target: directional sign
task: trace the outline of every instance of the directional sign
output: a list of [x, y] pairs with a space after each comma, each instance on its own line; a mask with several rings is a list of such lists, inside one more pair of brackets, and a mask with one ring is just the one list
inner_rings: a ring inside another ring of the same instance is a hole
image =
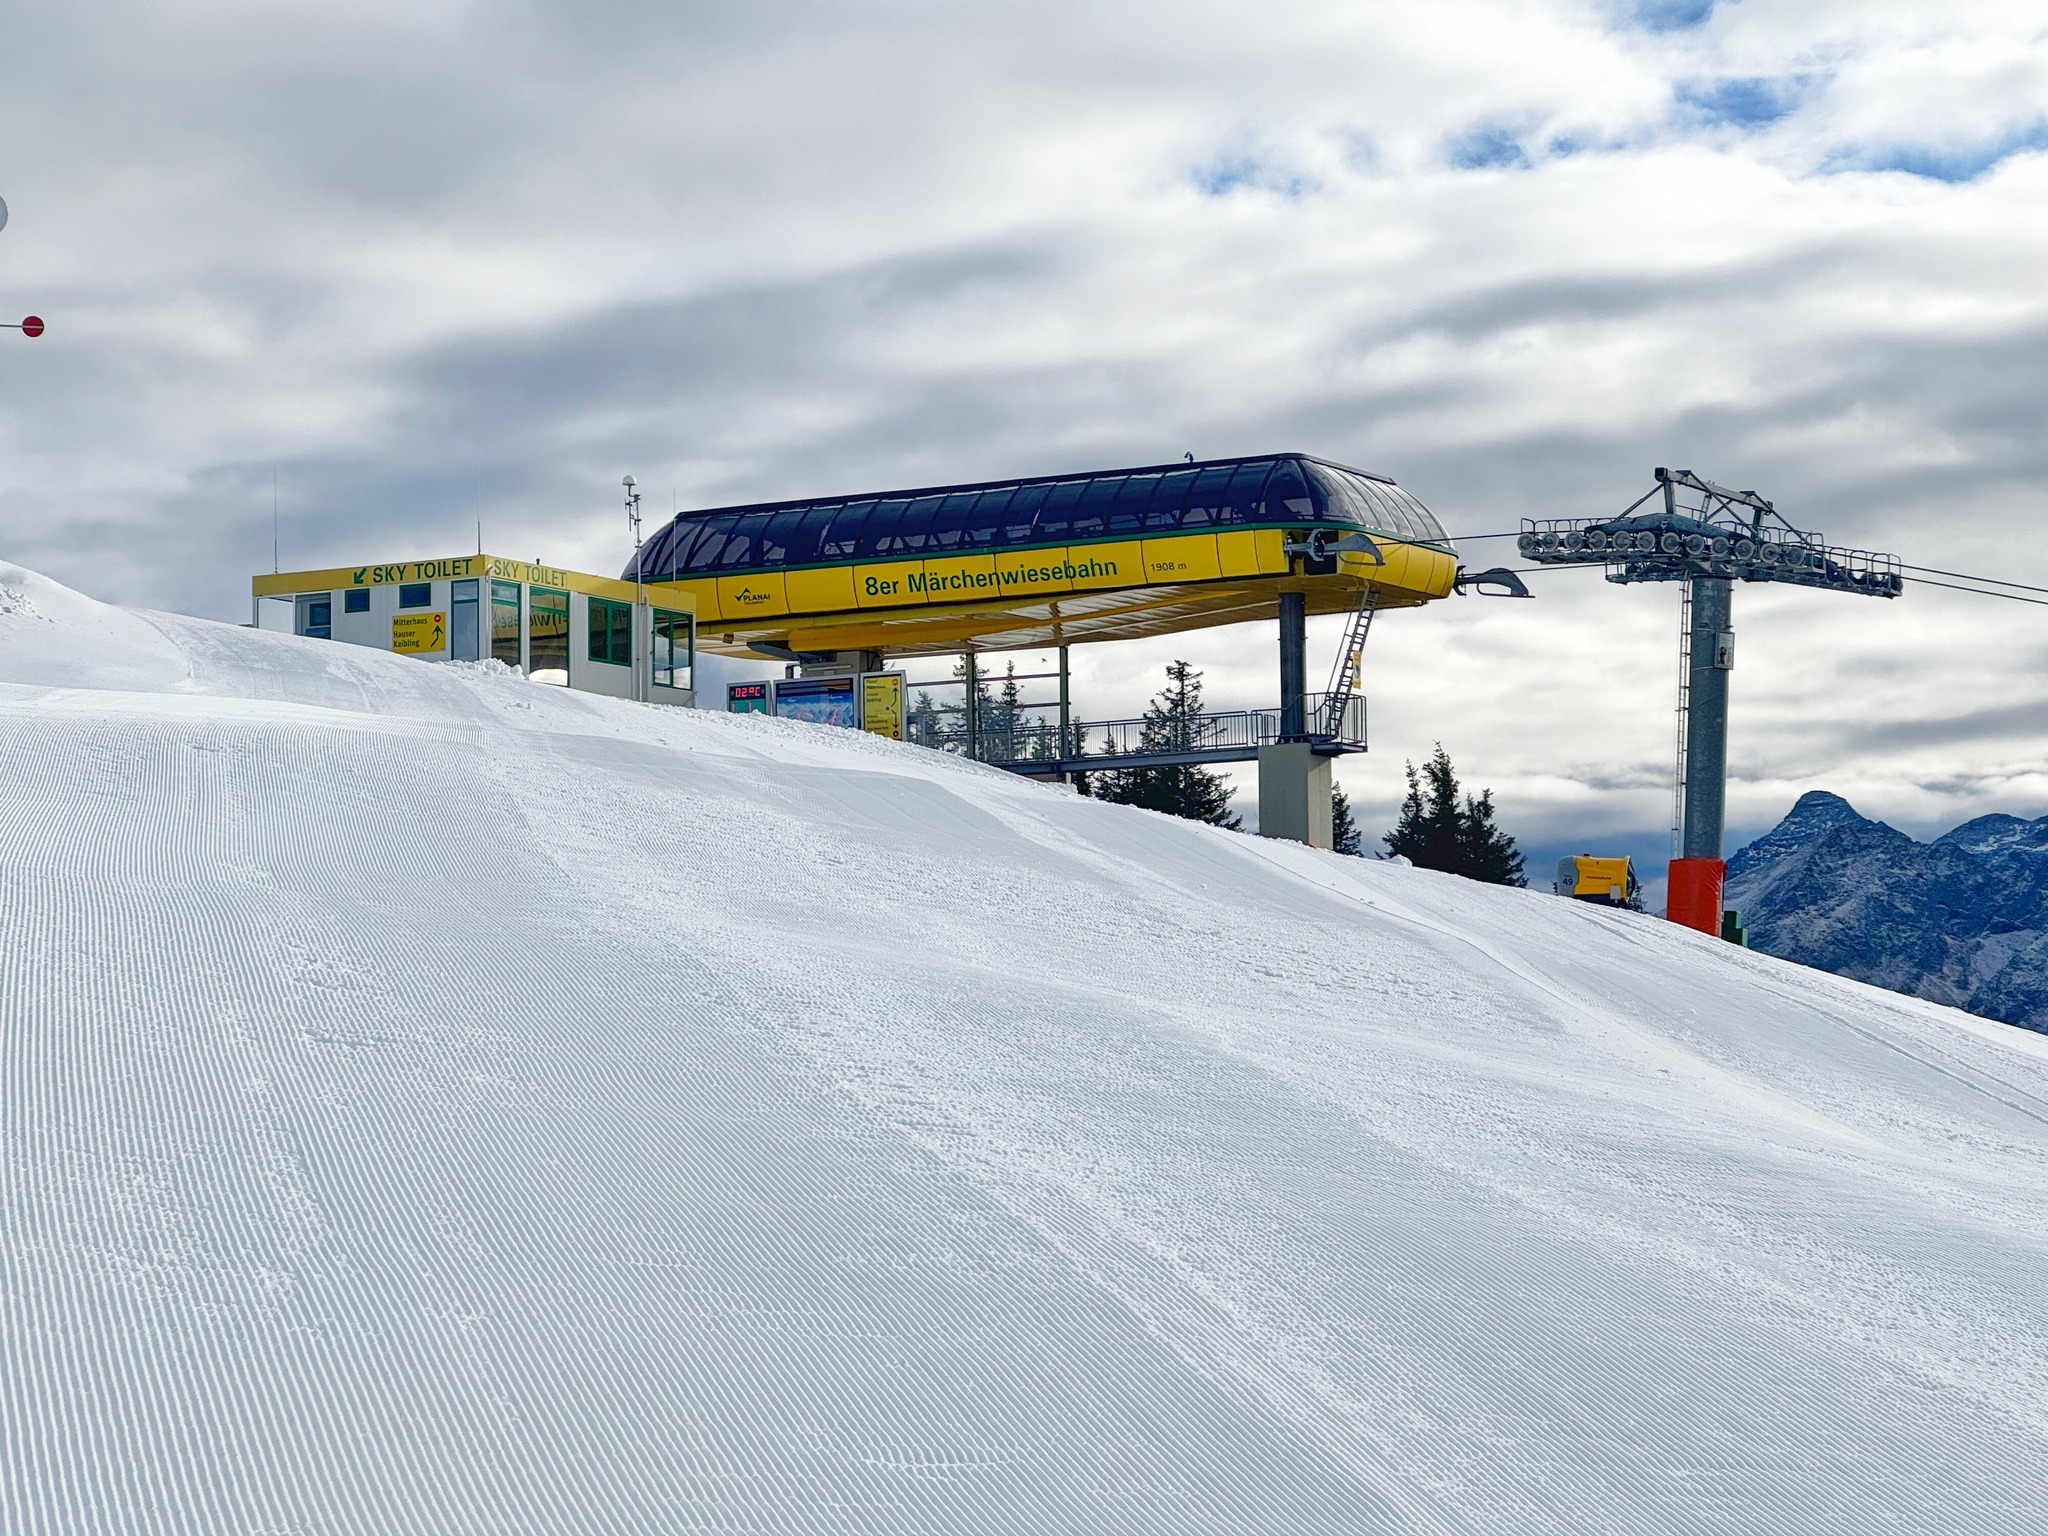
[[445, 612], [432, 612], [399, 614], [392, 618], [391, 651], [402, 654], [427, 654], [447, 650]]

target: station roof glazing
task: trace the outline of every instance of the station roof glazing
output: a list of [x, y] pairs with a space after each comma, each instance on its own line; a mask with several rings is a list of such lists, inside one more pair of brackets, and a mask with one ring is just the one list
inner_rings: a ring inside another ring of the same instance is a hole
[[1302, 455], [1278, 455], [713, 509], [682, 514], [648, 540], [640, 555], [647, 579], [672, 580], [751, 569], [826, 565], [1261, 525], [1335, 523], [1417, 542], [1449, 545], [1434, 515], [1389, 479]]

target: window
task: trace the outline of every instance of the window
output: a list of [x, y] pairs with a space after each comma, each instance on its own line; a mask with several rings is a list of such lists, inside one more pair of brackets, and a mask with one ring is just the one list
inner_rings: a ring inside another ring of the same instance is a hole
[[673, 568], [678, 572], [698, 572], [715, 566], [724, 544], [730, 519], [713, 519], [691, 528], [678, 537], [679, 554]]
[[344, 595], [344, 612], [349, 613], [367, 613], [370, 607], [370, 593], [368, 588], [348, 590]]
[[1049, 487], [1047, 495], [1034, 520], [1033, 537], [1041, 542], [1065, 538], [1071, 525], [1074, 507], [1087, 487], [1086, 481], [1064, 481]]
[[522, 664], [520, 623], [521, 613], [520, 588], [518, 582], [494, 579], [491, 584], [491, 657], [517, 670]]
[[1262, 491], [1273, 466], [1270, 460], [1238, 465], [1233, 473], [1225, 499], [1226, 505], [1218, 511], [1218, 522], [1243, 523], [1263, 520], [1280, 521], [1284, 514], [1272, 510], [1270, 517], [1263, 516], [1269, 509], [1262, 507]]
[[544, 671], [559, 675], [549, 680], [566, 684], [568, 680], [570, 641], [569, 594], [565, 591], [534, 587], [529, 589], [528, 612], [530, 674], [538, 679]]
[[300, 596], [297, 600], [297, 632], [304, 637], [331, 639], [332, 600], [330, 592]]
[[910, 504], [902, 499], [880, 501], [872, 505], [858, 547], [858, 553], [863, 556], [885, 556], [903, 553], [904, 549], [898, 538], [898, 524], [902, 522]]
[[1036, 516], [1054, 488], [1047, 484], [1020, 486], [1005, 508], [997, 525], [999, 542], [1010, 544], [1030, 543], [1034, 536]]
[[728, 531], [722, 548], [716, 557], [716, 567], [723, 570], [753, 564], [752, 557], [755, 540], [754, 535], [759, 525], [757, 519], [750, 517], [744, 520], [734, 518], [726, 524]]
[[824, 537], [837, 507], [826, 506], [783, 514], [779, 521], [785, 525], [778, 531], [785, 544], [785, 559], [792, 565], [808, 564], [818, 560]]
[[1124, 482], [1125, 477], [1115, 476], [1094, 479], [1083, 483], [1081, 496], [1075, 508], [1068, 533], [1071, 538], [1091, 538], [1101, 536], [1106, 530], [1109, 510]]
[[921, 552], [930, 544], [934, 520], [941, 505], [941, 498], [920, 498], [909, 502], [895, 530], [895, 549], [903, 553]]
[[1186, 493], [1187, 499], [1180, 520], [1182, 527], [1204, 527], [1227, 520], [1226, 506], [1231, 469], [1227, 467], [1212, 467], [1199, 470]]
[[591, 598], [588, 610], [588, 657], [593, 661], [619, 665], [631, 665], [631, 642], [632, 606], [625, 603]]
[[1133, 475], [1123, 483], [1110, 510], [1108, 528], [1113, 535], [1139, 532], [1143, 530], [1145, 512], [1165, 477], [1157, 475]]
[[1177, 529], [1183, 520], [1199, 471], [1182, 469], [1162, 476], [1158, 487], [1144, 514], [1144, 528], [1153, 532]]
[[[978, 493], [973, 499], [972, 509], [961, 509], [958, 520], [961, 531], [960, 546], [988, 548], [1000, 541], [1010, 505], [1021, 492], [1014, 488], [1004, 487]], [[948, 498], [947, 506], [950, 517], [955, 498]]]
[[407, 583], [400, 586], [399, 591], [398, 606], [402, 609], [423, 608], [431, 606], [432, 598], [431, 583]]
[[693, 688], [693, 661], [694, 639], [692, 615], [655, 608], [653, 616], [652, 678], [655, 685], [683, 689]]
[[476, 661], [481, 658], [480, 639], [480, 581], [475, 578], [451, 582], [451, 621], [450, 625], [451, 659], [458, 661]]
[[841, 560], [855, 557], [866, 521], [875, 505], [874, 501], [856, 501], [845, 504], [835, 512], [821, 548], [821, 554], [825, 559]]
[[1265, 492], [1267, 518], [1307, 519], [1316, 520], [1319, 515], [1311, 499], [1309, 489], [1296, 465], [1284, 461], [1275, 468]]

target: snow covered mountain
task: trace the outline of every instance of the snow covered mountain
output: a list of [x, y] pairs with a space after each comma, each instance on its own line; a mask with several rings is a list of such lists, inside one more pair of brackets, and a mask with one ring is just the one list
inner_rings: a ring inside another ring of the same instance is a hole
[[1742, 912], [1753, 945], [1764, 952], [2048, 1033], [2048, 818], [2030, 821], [2002, 814], [1979, 817], [1926, 844], [1861, 815], [1839, 796], [1814, 791], [1803, 796], [1777, 828], [1739, 851], [1729, 862], [1728, 904]]
[[1225, 832], [1071, 796], [917, 749], [785, 721], [666, 711], [338, 645], [107, 608], [0, 565], [0, 1526], [11, 1536], [684, 1532], [2040, 1532], [2048, 1522], [2048, 1040], [1728, 946], [1656, 920]]

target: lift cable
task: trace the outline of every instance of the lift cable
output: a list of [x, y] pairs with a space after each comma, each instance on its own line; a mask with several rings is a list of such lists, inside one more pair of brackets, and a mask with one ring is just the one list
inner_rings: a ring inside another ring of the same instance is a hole
[[[2048, 587], [2010, 581], [1908, 564], [1902, 564], [1904, 570], [1926, 573], [1930, 575], [1946, 576], [1962, 580], [1985, 583], [1997, 586], [2010, 587], [2029, 592], [2048, 594]], [[1934, 586], [1940, 583], [1927, 583]]]
[[[2024, 596], [2015, 592], [1992, 591], [1986, 588], [1961, 586], [1946, 582], [1933, 581], [1921, 576], [1907, 577], [1916, 584], [1944, 588], [1950, 590], [2044, 606], [2048, 606], [2048, 598]], [[2032, 588], [2037, 591], [2042, 589]]]

